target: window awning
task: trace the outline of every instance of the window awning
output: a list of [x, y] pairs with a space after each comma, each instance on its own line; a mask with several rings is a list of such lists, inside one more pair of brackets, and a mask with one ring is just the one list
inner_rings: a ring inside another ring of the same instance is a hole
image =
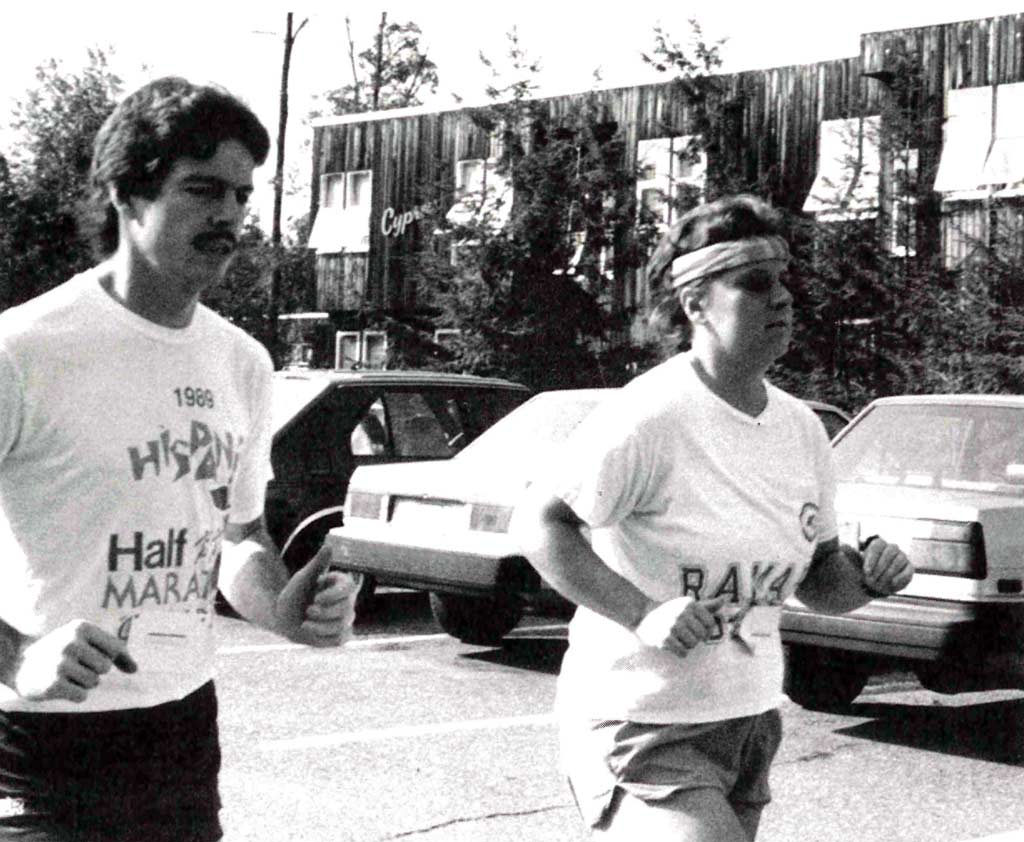
[[321, 207], [318, 211], [306, 246], [320, 253], [338, 253], [342, 252], [363, 253], [369, 251], [369, 217], [365, 208], [346, 209], [333, 207]]
[[996, 111], [995, 136], [982, 173], [983, 182], [987, 185], [1018, 186], [1024, 181], [1024, 83], [1000, 84], [995, 90], [995, 105]]
[[879, 137], [880, 116], [822, 121], [820, 128], [818, 172], [802, 210], [827, 221], [877, 215], [880, 165]]
[[946, 116], [943, 135], [943, 147], [933, 189], [943, 193], [974, 193], [985, 183], [984, 171], [992, 135], [993, 87], [987, 86], [978, 88], [966, 88], [949, 91], [947, 95]]
[[983, 183], [988, 184], [1013, 185], [1024, 180], [1024, 137], [1013, 137], [1011, 138], [998, 138], [994, 141], [983, 171]]

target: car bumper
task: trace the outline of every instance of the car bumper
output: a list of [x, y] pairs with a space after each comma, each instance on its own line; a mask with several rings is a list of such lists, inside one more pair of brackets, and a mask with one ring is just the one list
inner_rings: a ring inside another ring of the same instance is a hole
[[511, 553], [506, 541], [498, 540], [496, 536], [481, 536], [475, 546], [458, 548], [404, 544], [385, 541], [379, 536], [352, 534], [343, 527], [331, 531], [326, 540], [333, 554], [333, 563], [343, 568], [374, 575], [380, 583], [423, 590], [479, 596], [516, 595], [526, 598], [540, 590], [541, 578], [524, 558]]
[[896, 596], [873, 601], [855, 611], [842, 615], [827, 615], [815, 612], [792, 600], [783, 607], [781, 625], [782, 638], [785, 643], [814, 645], [923, 662], [940, 663], [970, 672], [1010, 673], [1024, 675], [1024, 603], [969, 603]]

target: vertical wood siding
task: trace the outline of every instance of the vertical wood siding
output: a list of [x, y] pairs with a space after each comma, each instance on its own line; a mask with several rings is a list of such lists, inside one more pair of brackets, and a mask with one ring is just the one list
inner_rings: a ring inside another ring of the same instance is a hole
[[[941, 215], [931, 190], [941, 151], [945, 92], [956, 88], [1024, 81], [1024, 13], [1002, 17], [862, 35], [860, 56], [817, 63], [751, 71], [718, 77], [722, 88], [715, 101], [721, 108], [716, 137], [711, 138], [710, 169], [727, 168], [749, 184], [764, 183], [774, 204], [799, 212], [814, 180], [818, 163], [818, 127], [822, 121], [884, 113], [889, 92], [882, 82], [863, 74], [889, 70], [898, 55], [910, 56], [921, 70], [921, 94], [913, 104], [918, 136], [920, 201], [935, 211], [923, 215], [918, 236], [919, 252], [940, 249], [956, 256], [966, 249], [959, 232], [985, 233], [987, 213], [971, 207], [955, 207]], [[387, 207], [400, 213], [432, 202], [442, 215], [453, 200], [454, 166], [459, 158], [486, 158], [493, 152], [488, 137], [464, 109], [316, 127], [313, 145], [313, 208], [318, 200], [318, 176], [328, 171], [374, 169], [369, 257], [321, 255], [318, 260], [318, 307], [356, 309], [366, 306], [402, 313], [417, 308], [417, 255], [431, 251], [434, 223], [426, 217], [399, 236], [384, 237], [380, 217]], [[626, 143], [627, 166], [634, 166], [637, 141], [692, 132], [695, 116], [672, 82], [595, 91], [594, 95], [608, 118], [617, 122]], [[554, 117], [566, 114], [589, 95], [582, 93], [542, 100]], [[632, 278], [618, 290], [620, 306], [643, 307], [647, 296]], [[883, 167], [883, 190], [892, 175]]]

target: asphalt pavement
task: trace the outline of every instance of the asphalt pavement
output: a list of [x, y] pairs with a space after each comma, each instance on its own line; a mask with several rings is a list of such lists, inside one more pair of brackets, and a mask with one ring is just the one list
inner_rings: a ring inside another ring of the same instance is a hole
[[[565, 644], [565, 624], [532, 617], [499, 648], [465, 646], [438, 631], [417, 594], [389, 600], [344, 652], [297, 647], [237, 621], [222, 622], [218, 662], [224, 766], [222, 789], [227, 842], [273, 839], [277, 842], [389, 842], [394, 839], [427, 842], [586, 842], [570, 796], [558, 772], [552, 707], [555, 679]], [[783, 710], [786, 734], [773, 775], [774, 802], [766, 811], [758, 842], [1010, 842], [1024, 842], [1024, 805], [1021, 774], [1024, 763], [1024, 692], [945, 697], [925, 691], [903, 675], [876, 680], [844, 714], [813, 713], [787, 703]]]

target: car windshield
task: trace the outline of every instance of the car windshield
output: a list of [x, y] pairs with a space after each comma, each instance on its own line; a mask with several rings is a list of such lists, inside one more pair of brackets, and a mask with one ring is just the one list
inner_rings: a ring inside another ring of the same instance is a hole
[[561, 392], [537, 395], [505, 417], [455, 457], [459, 461], [471, 459], [475, 462], [514, 465], [518, 467], [535, 464], [566, 438], [601, 400], [602, 392], [582, 389], [579, 393]]
[[847, 429], [834, 448], [837, 476], [840, 481], [1000, 493], [1015, 496], [1024, 496], [1024, 408], [988, 405], [923, 403], [916, 404], [881, 404], [872, 408]]
[[274, 374], [273, 381], [272, 416], [273, 430], [278, 431], [294, 417], [320, 393], [329, 386], [329, 381], [317, 377], [291, 376], [283, 372]]

